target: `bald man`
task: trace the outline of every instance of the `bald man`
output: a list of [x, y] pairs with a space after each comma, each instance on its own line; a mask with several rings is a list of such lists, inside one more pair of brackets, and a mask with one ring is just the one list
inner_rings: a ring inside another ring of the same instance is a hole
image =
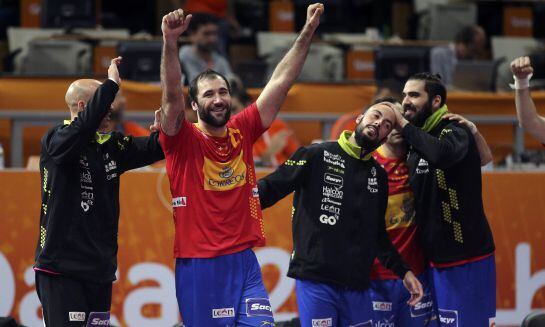
[[138, 138], [127, 137], [112, 130], [111, 117], [116, 111], [112, 104], [119, 89], [120, 80], [117, 68], [121, 58], [115, 58], [108, 69], [108, 79], [103, 83], [90, 79], [83, 79], [73, 82], [68, 89], [65, 99], [70, 111], [71, 119], [49, 130], [42, 139], [40, 161], [42, 203], [40, 213], [40, 228], [34, 266], [37, 292], [43, 308], [43, 315], [46, 326], [82, 326], [89, 320], [103, 326], [108, 322], [111, 303], [112, 283], [115, 279], [119, 209], [119, 177], [124, 171], [148, 165], [164, 157], [155, 132], [150, 137]]
[[407, 303], [413, 306], [423, 297], [422, 285], [405, 263], [388, 238], [384, 220], [388, 199], [388, 182], [386, 172], [372, 157], [372, 152], [386, 140], [397, 120], [392, 103], [382, 102], [371, 106], [357, 117], [355, 132], [344, 131], [336, 142], [326, 142], [301, 148], [273, 173], [259, 180], [258, 187], [261, 208], [268, 208], [294, 191], [292, 214], [293, 248], [288, 272], [288, 276], [296, 279], [296, 292], [301, 326], [379, 326], [372, 323], [374, 303], [371, 298], [369, 277], [373, 261], [378, 256], [380, 261], [400, 278], [407, 290]]

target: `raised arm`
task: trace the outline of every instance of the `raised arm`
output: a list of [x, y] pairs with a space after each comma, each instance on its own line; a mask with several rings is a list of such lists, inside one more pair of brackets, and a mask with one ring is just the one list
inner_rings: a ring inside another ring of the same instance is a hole
[[[77, 159], [82, 147], [94, 137], [95, 133], [103, 119], [108, 113], [119, 89], [120, 82], [119, 73], [117, 67], [121, 61], [121, 57], [117, 57], [112, 60], [108, 70], [108, 79], [96, 89], [82, 111], [78, 112], [77, 117], [70, 124], [46, 134], [42, 141], [44, 150], [52, 157], [55, 162], [60, 163]], [[88, 80], [79, 80], [71, 84], [91, 92], [89, 88], [94, 85], [93, 81]], [[94, 81], [98, 84], [98, 81]]]
[[319, 24], [320, 17], [324, 11], [323, 4], [316, 3], [309, 6], [307, 10], [307, 17], [306, 22], [303, 28], [295, 42], [290, 49], [278, 64], [273, 73], [270, 79], [257, 100], [257, 106], [259, 111], [263, 126], [268, 128], [276, 117], [281, 106], [289, 90], [301, 71], [306, 57], [307, 56], [314, 33]]
[[493, 160], [493, 156], [491, 151], [486, 141], [482, 135], [478, 130], [475, 124], [462, 116], [457, 114], [449, 113], [445, 115], [444, 114], [443, 119], [453, 120], [458, 122], [459, 124], [464, 125], [469, 128], [475, 139], [476, 145], [479, 152], [480, 157], [481, 161], [481, 166], [484, 166]]
[[521, 57], [512, 61], [511, 66], [511, 70], [515, 79], [515, 102], [517, 115], [520, 125], [540, 142], [545, 144], [545, 118], [537, 114], [536, 107], [530, 95], [529, 80], [533, 73], [533, 69], [529, 57]]
[[182, 9], [178, 9], [164, 16], [162, 20], [163, 46], [160, 71], [162, 95], [162, 104], [161, 127], [164, 133], [168, 135], [176, 135], [181, 127], [181, 123], [184, 118], [184, 113], [185, 105], [182, 90], [182, 80], [181, 69], [178, 54], [178, 48], [177, 41], [179, 37], [187, 28], [191, 19], [191, 15], [185, 17]]

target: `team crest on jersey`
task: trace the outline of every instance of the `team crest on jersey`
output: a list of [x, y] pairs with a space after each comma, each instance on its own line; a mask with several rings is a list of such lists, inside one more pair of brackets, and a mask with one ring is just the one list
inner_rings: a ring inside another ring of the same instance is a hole
[[214, 161], [206, 157], [204, 159], [203, 173], [204, 177], [204, 190], [221, 191], [226, 191], [231, 190], [237, 187], [240, 187], [246, 184], [246, 165], [243, 159], [245, 154], [241, 151], [239, 155], [232, 160], [225, 163]]

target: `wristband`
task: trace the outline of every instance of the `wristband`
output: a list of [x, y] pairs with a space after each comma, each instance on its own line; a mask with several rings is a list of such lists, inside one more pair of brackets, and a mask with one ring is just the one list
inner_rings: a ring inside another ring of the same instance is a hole
[[533, 75], [534, 74], [529, 74], [526, 78], [520, 79], [516, 78], [513, 74], [514, 84], [509, 84], [510, 88], [516, 90], [528, 89], [530, 86], [530, 80]]

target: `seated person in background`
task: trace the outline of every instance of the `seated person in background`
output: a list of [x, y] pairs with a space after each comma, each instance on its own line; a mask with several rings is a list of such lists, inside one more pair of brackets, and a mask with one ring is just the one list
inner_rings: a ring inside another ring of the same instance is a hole
[[192, 44], [180, 47], [179, 56], [182, 66], [182, 70], [188, 81], [192, 80], [204, 70], [211, 69], [225, 76], [228, 80], [232, 79], [233, 75], [231, 68], [227, 59], [220, 54], [217, 50], [218, 42], [218, 22], [216, 17], [206, 14], [194, 14], [191, 23], [188, 28], [188, 33]]
[[219, 32], [218, 45], [218, 52], [225, 56], [227, 52], [227, 44], [229, 36], [236, 37], [240, 34], [241, 27], [236, 17], [234, 1], [224, 0], [174, 0], [177, 4], [175, 8], [184, 8], [190, 14], [203, 14], [201, 13], [212, 15], [218, 19]]
[[130, 135], [135, 137], [146, 136], [150, 136], [150, 130], [146, 129], [136, 122], [130, 121], [125, 120], [123, 115], [126, 109], [126, 97], [123, 95], [121, 89], [117, 94], [112, 106], [118, 111], [112, 112], [111, 117], [110, 123], [115, 125], [111, 128], [125, 135]]
[[475, 25], [470, 25], [463, 28], [456, 34], [454, 42], [447, 46], [435, 47], [430, 50], [430, 69], [431, 73], [441, 75], [443, 83], [447, 86], [451, 85], [454, 72], [458, 60], [466, 60], [487, 59], [487, 53], [486, 49], [487, 41], [487, 37], [486, 33], [482, 27]]
[[[401, 99], [402, 87], [400, 83], [393, 79], [388, 79], [381, 81], [377, 81], [377, 90], [371, 102], [375, 104], [377, 99], [389, 98], [393, 98], [397, 100]], [[354, 111], [344, 114], [333, 124], [330, 135], [330, 140], [335, 140], [339, 138], [343, 131], [347, 130], [354, 131], [356, 124], [356, 119], [361, 113], [361, 108]]]
[[[278, 118], [276, 118], [271, 125], [253, 145], [253, 155], [256, 166], [267, 167], [277, 167], [286, 161], [300, 146], [292, 131], [287, 124]], [[233, 84], [232, 93], [232, 111], [233, 115], [237, 114], [254, 101], [244, 89]]]

